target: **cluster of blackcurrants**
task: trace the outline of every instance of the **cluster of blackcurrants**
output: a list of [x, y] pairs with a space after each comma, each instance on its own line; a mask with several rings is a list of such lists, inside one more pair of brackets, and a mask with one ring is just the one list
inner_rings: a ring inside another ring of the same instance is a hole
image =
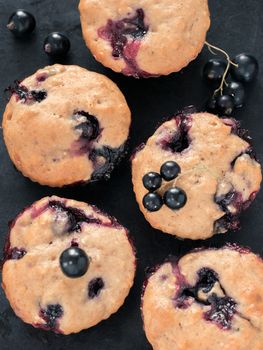
[[[13, 13], [10, 17], [8, 22], [7, 27], [17, 38], [25, 38], [29, 36], [34, 30], [36, 26], [36, 21], [33, 15], [27, 11], [23, 10], [24, 9], [19, 9]], [[43, 48], [46, 54], [51, 57], [56, 58], [62, 57], [66, 55], [70, 49], [70, 41], [67, 36], [59, 32], [52, 32], [46, 37], [44, 41]]]
[[[215, 112], [221, 115], [231, 115], [235, 108], [239, 108], [243, 106], [245, 98], [245, 85], [252, 82], [256, 77], [258, 73], [258, 63], [255, 57], [244, 53], [243, 53], [236, 56], [233, 60], [229, 61], [230, 67], [229, 72], [227, 62], [221, 59], [211, 59], [205, 64], [203, 72], [204, 77], [214, 88], [220, 86], [209, 99], [207, 103], [207, 110], [211, 112]], [[227, 81], [228, 72], [231, 75]]]
[[180, 166], [176, 162], [172, 161], [167, 161], [162, 165], [160, 170], [160, 174], [156, 172], [150, 172], [144, 175], [142, 180], [144, 186], [149, 192], [144, 196], [143, 201], [143, 205], [148, 211], [153, 212], [160, 210], [163, 205], [164, 204], [171, 209], [176, 210], [180, 209], [186, 204], [187, 198], [186, 193], [182, 189], [177, 187], [173, 187], [169, 189], [164, 192], [163, 196], [156, 192], [161, 186], [163, 180], [169, 182], [174, 180], [179, 175], [181, 171]]

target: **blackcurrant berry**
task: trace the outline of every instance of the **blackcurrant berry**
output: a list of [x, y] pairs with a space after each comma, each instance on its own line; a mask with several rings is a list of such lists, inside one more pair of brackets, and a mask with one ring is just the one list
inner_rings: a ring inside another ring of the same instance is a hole
[[160, 210], [163, 204], [163, 202], [162, 198], [159, 194], [155, 193], [149, 193], [145, 195], [143, 199], [143, 204], [146, 209], [151, 212], [154, 212]]
[[242, 107], [244, 103], [245, 95], [245, 90], [243, 84], [239, 82], [231, 81], [228, 85], [224, 90], [224, 94], [227, 95], [231, 95], [234, 99], [235, 107], [238, 108]]
[[231, 115], [234, 109], [235, 105], [234, 99], [233, 96], [227, 95], [219, 95], [216, 100], [216, 110], [222, 115]]
[[170, 209], [174, 209], [174, 210], [182, 208], [186, 203], [187, 202], [187, 198], [186, 194], [182, 189], [175, 187], [166, 191], [164, 195], [164, 202]]
[[48, 35], [44, 42], [44, 50], [47, 55], [57, 58], [62, 57], [66, 55], [70, 49], [71, 44], [70, 43], [70, 39], [69, 41], [68, 37], [61, 33], [57, 32], [53, 32]]
[[244, 53], [237, 55], [232, 61], [238, 65], [238, 67], [236, 67], [232, 65], [231, 70], [231, 76], [236, 80], [243, 83], [249, 83], [253, 81], [256, 77], [258, 73], [258, 62], [255, 57], [254, 58], [253, 56]]
[[10, 16], [7, 26], [7, 27], [14, 35], [18, 37], [22, 37], [27, 35], [33, 32], [34, 28], [35, 30], [36, 22], [34, 16], [30, 13], [22, 9], [20, 9], [16, 11]]
[[172, 161], [166, 161], [161, 167], [160, 172], [163, 179], [167, 181], [170, 181], [176, 178], [180, 172], [181, 171], [180, 167], [176, 162]]
[[84, 275], [87, 271], [89, 266], [89, 259], [84, 250], [81, 249], [77, 247], [71, 247], [63, 251], [63, 252], [60, 257], [60, 265], [63, 272], [67, 277], [74, 278], [80, 277]]
[[211, 59], [206, 63], [204, 67], [203, 74], [204, 78], [209, 82], [215, 84], [219, 83], [222, 79], [227, 66], [226, 62], [220, 59]]
[[161, 176], [158, 173], [154, 172], [148, 172], [150, 173], [145, 174], [143, 178], [143, 183], [144, 187], [150, 191], [154, 191], [161, 187], [162, 180]]

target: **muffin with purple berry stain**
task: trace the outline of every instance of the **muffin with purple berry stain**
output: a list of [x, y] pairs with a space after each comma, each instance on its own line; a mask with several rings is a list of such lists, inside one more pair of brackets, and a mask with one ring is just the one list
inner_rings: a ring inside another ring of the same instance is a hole
[[52, 196], [44, 198], [23, 211], [12, 224], [5, 248], [2, 279], [3, 283], [3, 288], [13, 310], [25, 322], [31, 324], [35, 327], [64, 334], [76, 333], [93, 326], [105, 319], [118, 310], [126, 298], [133, 283], [135, 271], [135, 254], [126, 230], [116, 220], [104, 214], [94, 207], [84, 203]]
[[112, 171], [119, 162], [125, 153], [131, 118], [130, 111], [123, 95], [113, 82], [104, 76], [77, 66], [52, 65], [39, 70], [34, 74], [21, 82], [16, 81], [14, 86], [10, 87], [11, 97], [4, 114], [3, 121], [3, 128], [4, 138], [10, 157], [17, 168], [27, 177], [41, 184], [56, 187], [60, 187], [81, 182], [86, 182], [109, 178]]
[[262, 178], [261, 169], [251, 145], [251, 139], [245, 130], [241, 129], [239, 122], [233, 119], [225, 118], [221, 119], [214, 115], [207, 113], [194, 113], [190, 111], [175, 116], [161, 125], [145, 145], [142, 145], [132, 158], [132, 174], [134, 190], [138, 204], [146, 219], [153, 227], [162, 231], [181, 238], [198, 239], [206, 239], [217, 233], [222, 233], [239, 228], [239, 217], [242, 211], [250, 205], [259, 190]]
[[229, 245], [219, 249], [198, 250], [188, 254], [179, 260], [169, 261], [160, 266], [149, 278], [145, 285], [144, 295], [142, 297], [142, 312], [146, 335], [154, 350], [168, 350], [172, 349], [185, 350], [198, 350], [202, 349], [225, 350], [233, 349], [238, 350], [261, 350], [263, 341], [263, 295], [263, 263], [262, 259], [246, 249]]
[[163, 0], [159, 1], [145, 0], [141, 1], [129, 0], [120, 1], [112, 0], [80, 0], [79, 6], [83, 35], [88, 47], [99, 62], [117, 72], [121, 72], [126, 75], [137, 77], [147, 77], [165, 75], [179, 71], [197, 56], [203, 47], [210, 24], [210, 18], [207, 0]]

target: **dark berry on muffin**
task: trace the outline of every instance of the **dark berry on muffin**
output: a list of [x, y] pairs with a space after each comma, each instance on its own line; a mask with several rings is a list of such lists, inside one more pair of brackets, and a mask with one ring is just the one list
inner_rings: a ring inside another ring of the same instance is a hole
[[51, 330], [57, 333], [66, 334], [77, 333], [84, 329], [90, 328], [105, 319], [118, 310], [123, 303], [128, 294], [133, 282], [136, 267], [135, 262], [135, 252], [126, 229], [113, 218], [103, 213], [97, 208], [82, 202], [53, 196], [44, 198], [34, 203], [23, 211], [12, 223], [5, 247], [2, 276], [4, 290], [14, 312], [25, 322], [43, 330]]
[[[216, 234], [238, 229], [240, 213], [251, 204], [260, 188], [262, 178], [261, 167], [255, 155], [248, 132], [242, 129], [236, 120], [229, 118], [220, 118], [215, 115], [207, 113], [196, 113], [189, 110], [173, 117], [162, 124], [148, 140], [143, 148], [138, 150], [132, 157], [132, 175], [134, 190], [138, 204], [145, 217], [153, 227], [162, 231], [182, 238], [197, 239], [205, 239]], [[145, 195], [147, 199], [148, 190], [144, 185], [142, 179], [149, 171], [159, 173], [160, 169], [163, 180], [161, 185], [155, 192], [163, 198], [164, 206], [157, 206], [158, 210], [150, 211], [145, 206]], [[172, 168], [171, 175], [162, 170], [168, 164]]]
[[104, 282], [102, 278], [98, 277], [91, 280], [88, 285], [88, 297], [91, 299], [98, 297], [101, 291], [104, 287]]

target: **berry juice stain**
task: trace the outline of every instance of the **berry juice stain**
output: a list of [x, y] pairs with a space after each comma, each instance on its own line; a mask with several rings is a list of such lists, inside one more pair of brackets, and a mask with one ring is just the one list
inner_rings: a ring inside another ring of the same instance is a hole
[[116, 21], [108, 20], [106, 26], [99, 28], [98, 33], [99, 37], [111, 43], [112, 51], [112, 56], [116, 59], [124, 59], [126, 66], [123, 71], [124, 74], [133, 76], [137, 78], [142, 77], [148, 77], [152, 76], [152, 75], [140, 69], [136, 61], [136, 58], [140, 48], [141, 42], [147, 33], [149, 28], [149, 27], [145, 22], [145, 15], [144, 10], [140, 8], [136, 10], [135, 16], [130, 16]]

